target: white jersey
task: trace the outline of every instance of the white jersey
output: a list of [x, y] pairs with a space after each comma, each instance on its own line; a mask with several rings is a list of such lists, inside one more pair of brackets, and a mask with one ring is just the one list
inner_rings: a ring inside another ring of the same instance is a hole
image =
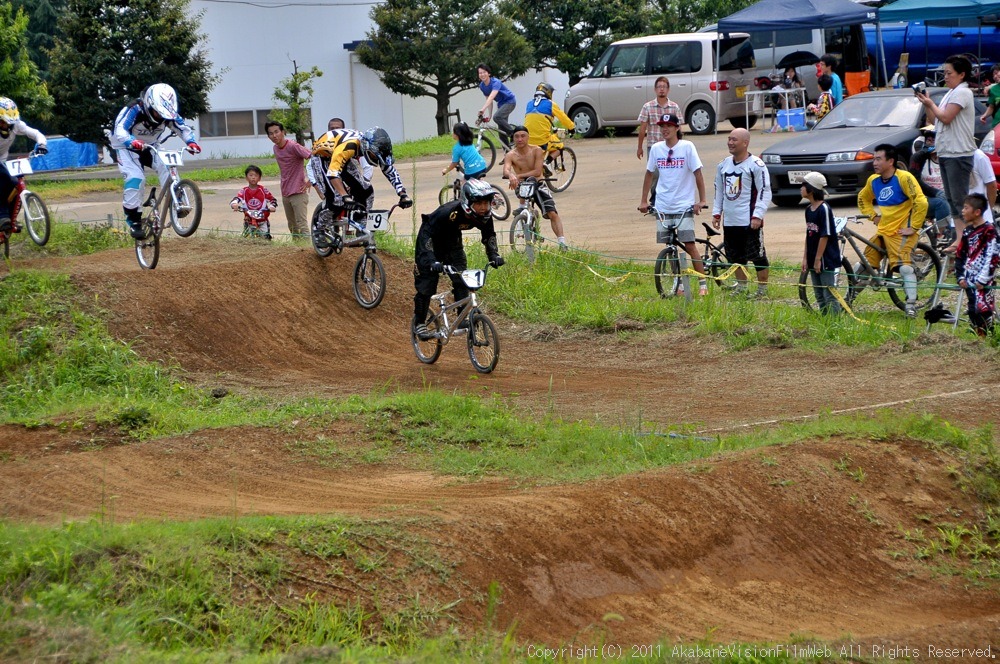
[[699, 201], [695, 173], [703, 166], [694, 144], [686, 140], [680, 140], [672, 147], [667, 146], [665, 141], [656, 142], [650, 147], [647, 163], [647, 171], [658, 174], [656, 186], [655, 209], [660, 212], [670, 214], [683, 213]]
[[25, 135], [39, 146], [46, 146], [46, 137], [39, 131], [26, 125], [23, 121], [17, 120], [8, 131], [6, 136], [0, 134], [0, 161], [6, 161], [8, 158], [9, 150], [17, 135]]
[[992, 224], [994, 220], [986, 188], [987, 184], [996, 182], [996, 178], [989, 160], [988, 156], [977, 148], [973, 154], [973, 167], [970, 179], [970, 184], [969, 193], [979, 193], [987, 197], [988, 204], [983, 216], [985, 221]]
[[181, 135], [182, 139], [187, 143], [196, 140], [195, 131], [186, 124], [184, 119], [179, 116], [176, 120], [168, 121], [154, 122], [147, 114], [137, 99], [120, 111], [116, 118], [111, 137], [111, 147], [116, 150], [128, 148], [133, 140], [137, 139], [145, 143], [155, 143], [169, 130]]
[[723, 225], [732, 227], [749, 226], [753, 217], [763, 219], [771, 200], [771, 191], [768, 171], [762, 160], [751, 153], [742, 161], [736, 164], [732, 155], [728, 156], [717, 168], [713, 206], [713, 215], [722, 215]]

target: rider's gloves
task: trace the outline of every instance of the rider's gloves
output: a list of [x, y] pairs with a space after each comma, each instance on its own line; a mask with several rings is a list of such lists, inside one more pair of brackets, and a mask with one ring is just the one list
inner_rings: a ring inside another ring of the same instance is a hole
[[202, 151], [200, 145], [194, 141], [187, 142], [188, 150], [191, 154], [198, 154]]
[[407, 209], [412, 207], [413, 203], [412, 199], [410, 199], [405, 193], [400, 196], [399, 203], [399, 207], [403, 209]]
[[351, 210], [355, 208], [356, 202], [353, 196], [349, 195], [345, 195], [341, 197], [342, 203], [342, 207], [346, 210]]
[[135, 139], [130, 143], [129, 147], [133, 150], [137, 151], [141, 151], [145, 148], [145, 144], [141, 140]]
[[503, 257], [499, 255], [495, 255], [489, 259], [489, 263], [493, 268], [498, 268], [504, 265], [505, 261]]
[[37, 145], [35, 149], [35, 153], [38, 155], [44, 155], [48, 153], [48, 151], [47, 146], [43, 145]]
[[440, 262], [436, 261], [431, 264], [431, 271], [437, 273], [442, 273], [444, 270], [444, 265]]

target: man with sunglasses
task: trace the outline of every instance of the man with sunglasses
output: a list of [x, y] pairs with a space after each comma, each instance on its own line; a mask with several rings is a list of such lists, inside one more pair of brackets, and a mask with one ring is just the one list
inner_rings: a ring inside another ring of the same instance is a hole
[[699, 273], [699, 296], [707, 295], [707, 283], [701, 258], [696, 250], [695, 239], [694, 217], [707, 207], [705, 185], [700, 157], [693, 143], [681, 139], [680, 119], [677, 115], [670, 113], [663, 116], [658, 122], [665, 139], [650, 146], [638, 211], [645, 213], [649, 211], [649, 190], [656, 177], [655, 209], [657, 213], [657, 242], [666, 242], [666, 236], [662, 229], [663, 225], [675, 227], [677, 239], [691, 258], [694, 270]]

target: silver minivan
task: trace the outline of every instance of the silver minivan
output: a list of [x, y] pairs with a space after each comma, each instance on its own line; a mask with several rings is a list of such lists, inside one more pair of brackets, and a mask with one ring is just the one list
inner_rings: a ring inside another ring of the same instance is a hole
[[[655, 98], [654, 81], [663, 74], [670, 79], [670, 99], [680, 106], [685, 121], [694, 135], [714, 132], [716, 123], [727, 119], [736, 126], [746, 126], [744, 92], [753, 85], [756, 69], [753, 45], [747, 33], [690, 33], [660, 35], [622, 40], [610, 45], [587, 75], [567, 92], [565, 108], [581, 136], [594, 136], [602, 127], [618, 127], [630, 131], [637, 126], [637, 119], [644, 103]], [[757, 121], [751, 116], [750, 125]]]

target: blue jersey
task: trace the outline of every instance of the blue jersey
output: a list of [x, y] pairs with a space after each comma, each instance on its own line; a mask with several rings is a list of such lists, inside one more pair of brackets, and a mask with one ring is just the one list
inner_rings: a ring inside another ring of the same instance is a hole
[[464, 146], [456, 142], [453, 148], [452, 155], [452, 162], [461, 165], [466, 176], [470, 177], [483, 171], [487, 170], [487, 165], [484, 159], [474, 145], [470, 145]]
[[491, 77], [489, 83], [480, 83], [479, 87], [483, 94], [488, 97], [494, 89], [497, 93], [494, 99], [498, 107], [511, 103], [516, 103], [516, 99], [513, 93], [497, 78]]

